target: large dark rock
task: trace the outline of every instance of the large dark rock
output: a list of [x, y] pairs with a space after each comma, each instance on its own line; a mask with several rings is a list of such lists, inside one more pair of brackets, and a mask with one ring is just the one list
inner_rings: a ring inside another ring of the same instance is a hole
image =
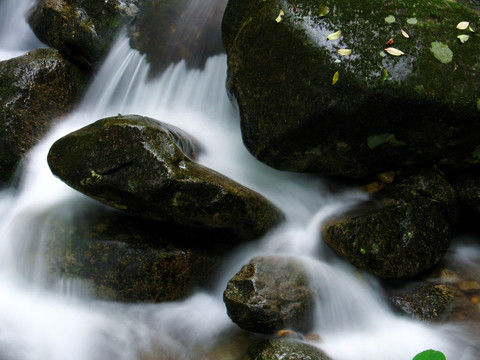
[[[191, 294], [194, 290], [211, 283], [211, 276], [223, 262], [225, 250], [219, 245], [213, 247], [214, 239], [209, 233], [189, 233], [174, 227], [142, 220], [102, 206], [89, 205], [83, 208], [81, 203], [76, 208], [68, 204], [61, 205], [37, 215], [30, 228], [22, 233], [24, 239], [31, 239], [29, 242], [33, 255], [42, 252], [48, 278], [80, 279], [90, 287], [94, 295], [102, 299], [136, 302], [160, 302], [176, 300]], [[43, 248], [39, 248], [40, 244], [38, 233], [48, 234]]]
[[48, 162], [53, 173], [73, 188], [104, 203], [137, 216], [152, 220], [172, 223], [202, 229], [214, 229], [233, 231], [238, 238], [259, 237], [280, 221], [282, 217], [280, 211], [258, 193], [246, 188], [226, 177], [193, 161], [195, 146], [190, 137], [179, 129], [152, 119], [132, 115], [112, 117], [100, 120], [58, 140], [51, 148], [48, 157]]
[[188, 67], [203, 67], [207, 57], [224, 52], [221, 37], [221, 22], [227, 0], [145, 0], [140, 3], [138, 17], [130, 28], [131, 38], [131, 46], [144, 54], [151, 65], [151, 70], [156, 73], [173, 63], [185, 60]]
[[480, 213], [480, 174], [477, 172], [471, 172], [469, 173], [459, 173], [455, 175], [451, 181], [457, 195], [459, 203], [466, 209], [465, 212], [466, 218], [471, 218], [476, 225], [476, 222]]
[[250, 360], [331, 360], [328, 356], [319, 349], [311, 345], [289, 339], [278, 338], [278, 339], [266, 340], [254, 345], [249, 348], [249, 352]]
[[451, 227], [448, 215], [454, 213], [455, 201], [453, 190], [437, 170], [432, 170], [417, 174], [401, 176], [397, 183], [386, 187], [376, 194], [371, 203], [350, 213], [344, 214], [328, 221], [323, 225], [322, 232], [324, 241], [337, 253], [361, 269], [366, 270], [382, 278], [405, 278], [412, 277], [432, 267], [445, 255], [451, 240]]
[[[470, 21], [473, 28], [480, 27], [479, 13], [455, 1], [432, 0], [392, 1], [376, 0], [372, 1], [342, 0], [329, 5], [329, 14], [320, 17], [323, 3], [309, 0], [296, 0], [287, 4], [283, 1], [231, 0], [227, 5], [223, 22], [223, 38], [228, 58], [228, 88], [237, 101], [241, 117], [241, 127], [245, 145], [260, 160], [278, 169], [347, 176], [357, 178], [402, 166], [431, 161], [451, 167], [479, 167], [480, 149], [477, 141], [480, 135], [480, 61], [477, 55], [480, 51], [480, 33], [455, 29], [459, 21]], [[387, 41], [393, 36], [392, 46], [401, 50], [405, 55], [395, 56], [385, 52]], [[341, 38], [328, 41], [327, 35], [342, 30]], [[349, 56], [341, 56], [336, 50], [346, 48], [352, 50]], [[461, 34], [470, 35], [469, 41], [461, 43], [457, 37]], [[409, 34], [409, 38], [402, 37], [401, 28]], [[333, 84], [336, 73], [339, 81]]]
[[30, 12], [28, 21], [32, 29], [39, 39], [50, 46], [59, 50], [85, 67], [92, 68], [108, 51], [121, 26], [133, 18], [137, 10], [138, 0], [39, 0]]
[[311, 325], [311, 319], [313, 315], [314, 303], [314, 292], [309, 286], [309, 279], [301, 263], [294, 258], [282, 257], [258, 257], [253, 259], [238, 272], [228, 283], [223, 296], [229, 317], [238, 325], [245, 330], [264, 333], [271, 333], [278, 330], [287, 328], [302, 331], [308, 330]]
[[71, 111], [79, 100], [85, 89], [87, 78], [83, 72], [62, 57], [57, 50], [49, 49], [40, 49], [19, 57], [0, 62], [0, 183], [8, 181], [11, 177], [19, 163], [27, 152], [43, 137], [55, 120]]

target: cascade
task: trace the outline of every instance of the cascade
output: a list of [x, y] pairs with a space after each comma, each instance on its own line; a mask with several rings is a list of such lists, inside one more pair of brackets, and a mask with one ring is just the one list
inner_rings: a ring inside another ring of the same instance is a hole
[[[420, 351], [431, 348], [443, 351], [448, 359], [471, 360], [476, 358], [470, 350], [473, 346], [460, 328], [449, 326], [434, 326], [395, 315], [382, 299], [380, 287], [373, 278], [356, 276], [355, 269], [330, 255], [329, 250], [319, 243], [320, 225], [324, 219], [365, 199], [366, 195], [353, 190], [331, 193], [323, 180], [311, 176], [277, 171], [259, 162], [249, 154], [242, 144], [237, 115], [225, 92], [226, 54], [209, 57], [203, 69], [189, 69], [185, 62], [170, 65], [160, 76], [149, 80], [149, 66], [144, 57], [130, 47], [126, 34], [121, 34], [94, 79], [78, 108], [53, 129], [28, 155], [18, 188], [1, 190], [0, 199], [0, 360], [77, 360], [196, 359], [195, 349], [200, 345], [212, 344], [223, 334], [236, 328], [227, 315], [221, 296], [227, 281], [251, 258], [260, 254], [297, 255], [309, 270], [313, 283], [321, 290], [322, 296], [314, 321], [315, 329], [323, 338], [322, 349], [335, 360], [364, 359], [408, 360]], [[56, 206], [73, 213], [90, 201], [51, 175], [46, 160], [48, 150], [56, 139], [97, 120], [117, 113], [145, 115], [174, 125], [194, 135], [206, 149], [197, 161], [261, 193], [285, 212], [287, 220], [260, 240], [238, 249], [219, 275], [214, 289], [209, 292], [199, 292], [182, 301], [157, 304], [127, 304], [102, 301], [89, 296], [88, 287], [80, 281], [59, 279], [53, 287], [47, 284], [41, 256], [32, 260], [28, 250], [34, 242], [39, 248], [48, 237], [48, 218], [44, 226], [45, 233], [28, 233], [38, 214], [46, 212], [52, 217], [59, 216]], [[30, 4], [29, 0], [3, 0], [0, 4], [0, 37], [13, 38], [11, 25], [2, 25], [5, 18], [22, 17]], [[40, 46], [27, 36], [25, 40], [15, 37], [16, 51], [24, 51], [26, 46]], [[461, 247], [457, 255], [468, 254], [468, 261], [478, 261], [478, 250]], [[0, 42], [0, 52], [12, 48], [6, 42]]]

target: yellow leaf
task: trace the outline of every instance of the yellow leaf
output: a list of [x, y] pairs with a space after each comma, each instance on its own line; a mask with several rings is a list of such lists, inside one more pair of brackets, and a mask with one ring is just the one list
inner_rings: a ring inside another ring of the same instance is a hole
[[407, 33], [402, 29], [401, 30], [402, 35], [406, 38], [409, 38], [409, 34]]
[[464, 21], [462, 22], [461, 22], [457, 24], [456, 28], [460, 30], [464, 30], [468, 28], [469, 24], [469, 22]]
[[275, 20], [277, 23], [281, 22], [282, 20], [282, 16], [285, 15], [283, 11], [284, 10], [280, 10], [279, 14]]
[[341, 30], [339, 30], [335, 32], [328, 35], [327, 38], [329, 40], [335, 40], [340, 38], [342, 34]]
[[464, 42], [468, 41], [469, 37], [469, 35], [461, 34], [463, 35], [458, 35], [457, 37], [460, 41], [462, 43], [466, 43]]
[[352, 52], [352, 50], [350, 49], [338, 49], [337, 51], [340, 55], [345, 56], [349, 56]]
[[404, 55], [404, 51], [403, 53], [401, 50], [391, 47], [387, 48], [386, 47], [385, 51], [390, 54], [394, 56], [399, 56]]
[[321, 17], [322, 17], [326, 16], [329, 12], [329, 8], [327, 6], [323, 5], [322, 4], [319, 8], [318, 16]]
[[339, 78], [339, 73], [340, 72], [336, 71], [333, 77], [332, 81], [332, 85], [335, 85], [337, 82]]

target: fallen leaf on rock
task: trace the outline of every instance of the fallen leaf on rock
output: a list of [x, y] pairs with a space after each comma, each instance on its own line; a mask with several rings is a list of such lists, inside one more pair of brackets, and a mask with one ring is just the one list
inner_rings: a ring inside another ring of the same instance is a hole
[[391, 47], [387, 48], [386, 47], [385, 51], [390, 54], [394, 56], [399, 56], [404, 55], [404, 52], [398, 49]]
[[414, 25], [418, 23], [418, 20], [415, 18], [409, 18], [405, 21], [409, 24], [410, 24]]
[[381, 76], [381, 80], [382, 82], [386, 80], [388, 78], [388, 74], [387, 70], [383, 69], [382, 68]]
[[336, 71], [333, 77], [332, 81], [332, 85], [335, 85], [338, 81], [339, 77], [339, 73], [340, 72]]
[[342, 34], [341, 30], [339, 30], [335, 32], [328, 35], [327, 38], [329, 40], [335, 40], [340, 38]]
[[391, 23], [395, 22], [395, 17], [392, 15], [390, 15], [385, 18], [385, 22], [390, 23]]
[[352, 50], [350, 49], [338, 49], [337, 51], [340, 55], [345, 56], [349, 56], [352, 52]]
[[392, 45], [394, 42], [394, 40], [392, 36], [386, 43], [387, 47], [388, 45]]
[[279, 14], [275, 20], [277, 23], [281, 22], [282, 20], [282, 16], [285, 15], [283, 11], [284, 10], [280, 10]]
[[401, 30], [402, 35], [406, 38], [409, 38], [409, 34], [407, 33], [402, 29]]
[[462, 43], [466, 43], [464, 42], [468, 41], [469, 37], [469, 35], [461, 34], [463, 35], [458, 35], [457, 37], [460, 41]]
[[464, 30], [468, 28], [469, 26], [469, 22], [464, 21], [459, 23], [458, 23], [456, 27], [456, 28], [460, 30]]
[[327, 6], [323, 5], [322, 4], [319, 8], [318, 16], [321, 17], [322, 17], [326, 16], [329, 12], [329, 8]]

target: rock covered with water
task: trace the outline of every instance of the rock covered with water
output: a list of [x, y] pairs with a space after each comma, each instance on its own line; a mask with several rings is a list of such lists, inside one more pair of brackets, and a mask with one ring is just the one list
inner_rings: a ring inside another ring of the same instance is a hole
[[158, 72], [171, 64], [184, 60], [189, 67], [203, 67], [208, 57], [224, 52], [221, 37], [221, 22], [227, 0], [148, 0], [140, 2], [138, 15], [135, 22], [129, 28], [132, 49], [137, 49], [143, 54], [145, 54], [153, 72]]
[[[300, 0], [287, 3], [283, 1], [230, 0], [227, 6], [223, 22], [223, 39], [228, 58], [228, 88], [235, 98], [240, 111], [243, 140], [248, 149], [260, 160], [278, 169], [336, 175], [358, 178], [411, 164], [431, 162], [454, 167], [478, 167], [480, 160], [478, 141], [480, 134], [480, 76], [479, 67], [480, 37], [479, 32], [455, 28], [460, 21], [469, 21], [472, 30], [480, 27], [479, 12], [456, 1], [373, 1], [341, 0], [334, 4]], [[468, 42], [459, 41], [458, 35], [468, 36]]]
[[84, 91], [88, 79], [83, 72], [60, 55], [58, 51], [53, 49], [40, 49], [6, 61], [0, 62], [0, 183], [8, 181], [25, 155], [45, 134], [53, 123], [62, 116], [66, 115], [76, 105]]
[[226, 305], [228, 315], [237, 325], [246, 330], [263, 333], [272, 333], [278, 330], [286, 328], [305, 332], [310, 327], [314, 309], [314, 292], [309, 286], [308, 276], [300, 261], [294, 258], [286, 257], [258, 257], [253, 259], [238, 272], [228, 283], [223, 298]]
[[100, 120], [60, 139], [51, 147], [48, 157], [48, 163], [53, 173], [73, 188], [108, 205], [142, 218], [185, 226], [193, 228], [227, 231], [230, 239], [259, 237], [280, 221], [283, 215], [274, 205], [257, 193], [212, 170], [197, 163], [193, 160], [197, 146], [196, 141], [180, 129], [152, 119], [133, 115], [125, 116], [121, 115]]
[[323, 225], [322, 232], [324, 241], [338, 254], [359, 268], [370, 272], [381, 278], [409, 278], [421, 273], [434, 266], [445, 254], [449, 247], [451, 239], [451, 224], [450, 220], [455, 212], [456, 201], [453, 189], [438, 170], [432, 169], [418, 173], [401, 175], [397, 182], [384, 188], [376, 194], [371, 203], [328, 221]]
[[39, 0], [30, 12], [28, 21], [32, 29], [39, 39], [52, 47], [57, 49], [83, 66], [91, 68], [106, 55], [115, 37], [123, 24], [134, 18], [137, 11], [138, 0], [110, 0], [106, 1], [96, 0]]
[[[38, 235], [43, 233], [39, 230], [48, 225], [48, 233], [43, 251], [46, 269], [48, 276], [65, 280], [80, 279], [87, 285], [95, 296], [103, 299], [134, 302], [160, 302], [176, 300], [191, 294], [194, 290], [210, 283], [212, 274], [223, 263], [224, 251], [220, 246], [199, 246], [198, 233], [189, 233], [168, 225], [159, 228], [158, 224], [136, 218], [96, 204], [86, 204], [80, 201], [77, 206], [72, 208], [69, 204], [61, 204], [38, 215], [24, 237], [32, 239], [30, 248], [34, 249], [40, 246]], [[204, 239], [212, 242], [212, 235], [204, 234]], [[38, 255], [38, 250], [31, 252]]]
[[249, 357], [250, 360], [324, 360], [331, 360], [322, 350], [309, 344], [289, 339], [281, 338], [275, 339], [265, 340], [250, 347], [248, 351]]

